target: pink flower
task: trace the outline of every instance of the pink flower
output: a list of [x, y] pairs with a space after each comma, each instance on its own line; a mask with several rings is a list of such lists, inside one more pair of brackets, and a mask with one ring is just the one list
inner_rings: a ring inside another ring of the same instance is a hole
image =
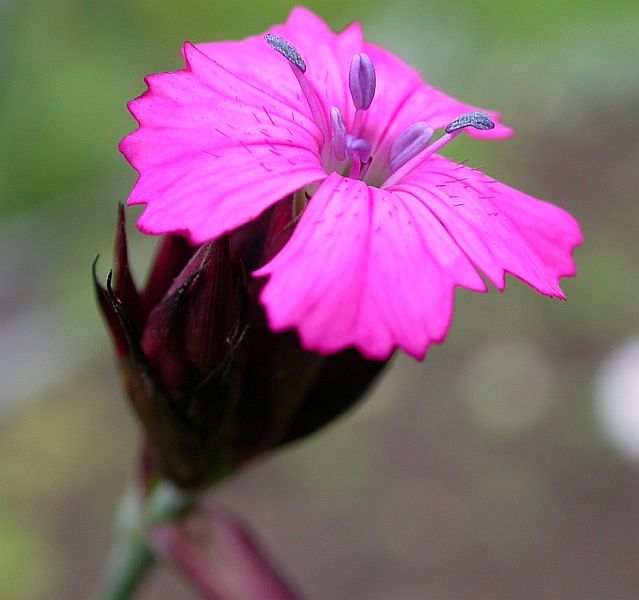
[[[398, 347], [417, 358], [423, 358], [430, 343], [443, 341], [451, 323], [455, 286], [483, 292], [487, 289], [478, 269], [501, 291], [509, 272], [545, 295], [564, 299], [558, 280], [576, 273], [571, 253], [583, 240], [577, 222], [563, 210], [508, 187], [475, 170], [442, 157], [435, 152], [463, 131], [480, 138], [505, 138], [513, 133], [491, 114], [452, 99], [425, 83], [416, 71], [384, 49], [365, 41], [356, 22], [337, 35], [307, 9], [295, 8], [286, 24], [272, 28], [267, 35], [239, 41], [184, 46], [186, 70], [147, 77], [148, 91], [128, 106], [141, 127], [122, 141], [120, 149], [140, 175], [128, 204], [147, 204], [137, 226], [149, 234], [180, 233], [198, 246], [246, 224], [283, 199], [293, 197], [295, 231], [279, 253], [252, 275], [268, 279], [259, 297], [273, 331], [296, 330], [305, 349], [328, 354], [353, 346], [369, 359], [386, 359]], [[432, 144], [433, 131], [443, 128], [447, 131]]]

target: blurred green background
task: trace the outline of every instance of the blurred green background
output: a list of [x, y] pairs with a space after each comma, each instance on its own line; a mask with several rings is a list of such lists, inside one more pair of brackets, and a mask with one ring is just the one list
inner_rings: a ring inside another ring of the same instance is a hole
[[[422, 365], [399, 355], [374, 394], [354, 412], [314, 438], [260, 462], [229, 482], [213, 501], [231, 507], [248, 520], [272, 555], [309, 598], [474, 600], [559, 598], [587, 600], [639, 598], [639, 450], [639, 356], [630, 357], [620, 388], [629, 401], [608, 406], [598, 393], [615, 370], [610, 353], [639, 334], [639, 251], [639, 7], [636, 0], [521, 3], [491, 0], [326, 1], [307, 2], [337, 30], [354, 20], [362, 21], [367, 38], [388, 47], [424, 73], [428, 82], [469, 103], [498, 110], [519, 135], [501, 143], [481, 143], [459, 138], [447, 151], [511, 185], [567, 208], [581, 221], [587, 242], [576, 254], [580, 275], [564, 283], [569, 302], [550, 301], [511, 278], [505, 294], [458, 293], [455, 322], [446, 344], [433, 348]], [[0, 598], [19, 600], [85, 598], [94, 586], [106, 552], [114, 506], [133, 469], [138, 428], [124, 403], [107, 335], [94, 304], [89, 267], [98, 252], [103, 276], [110, 266], [117, 203], [125, 201], [136, 176], [117, 151], [118, 141], [135, 127], [125, 103], [143, 92], [145, 74], [182, 68], [181, 43], [243, 38], [284, 21], [293, 4], [285, 2], [178, 0], [1, 0], [0, 17]], [[141, 598], [194, 598], [169, 572], [161, 571]], [[155, 242], [133, 233], [131, 255], [141, 278]], [[138, 213], [129, 208], [130, 224]]]

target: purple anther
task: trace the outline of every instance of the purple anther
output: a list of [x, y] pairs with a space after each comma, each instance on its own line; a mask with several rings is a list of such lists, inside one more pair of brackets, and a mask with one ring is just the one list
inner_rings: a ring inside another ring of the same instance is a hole
[[346, 136], [346, 153], [352, 161], [358, 161], [362, 163], [367, 163], [370, 159], [372, 151], [372, 147], [370, 143], [364, 139], [356, 138], [350, 134]]
[[494, 122], [490, 119], [489, 115], [480, 111], [474, 111], [462, 115], [451, 121], [445, 129], [446, 133], [451, 133], [457, 130], [470, 126], [480, 130], [492, 130], [495, 126]]
[[331, 137], [333, 153], [338, 161], [343, 161], [346, 157], [346, 130], [343, 118], [338, 108], [332, 106], [330, 113], [330, 117]]
[[270, 47], [282, 55], [292, 64], [299, 68], [302, 73], [305, 73], [307, 67], [305, 62], [294, 46], [282, 38], [272, 34], [266, 34], [265, 39]]
[[374, 67], [369, 57], [364, 53], [359, 53], [354, 55], [351, 63], [349, 74], [349, 86], [353, 102], [357, 110], [367, 110], [372, 102], [375, 93], [376, 85], [376, 76]]
[[392, 173], [427, 147], [434, 133], [434, 129], [424, 122], [417, 122], [409, 127], [396, 137], [391, 146], [389, 156], [389, 165]]

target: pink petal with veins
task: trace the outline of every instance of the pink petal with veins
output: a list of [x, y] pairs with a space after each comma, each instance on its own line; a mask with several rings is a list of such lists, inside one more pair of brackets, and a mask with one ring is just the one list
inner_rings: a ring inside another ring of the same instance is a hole
[[[293, 9], [286, 24], [273, 27], [267, 33], [278, 35], [293, 45], [303, 57], [308, 67], [306, 76], [318, 95], [318, 99], [326, 112], [333, 106], [337, 106], [354, 113], [346, 80], [350, 63], [354, 54], [362, 51], [364, 43], [360, 23], [353, 23], [339, 33], [332, 32], [321, 18], [301, 6]], [[288, 104], [294, 103], [299, 110], [309, 111], [286, 61], [266, 45], [263, 34], [239, 41], [199, 44], [198, 48], [240, 77], [265, 90]]]
[[397, 346], [420, 360], [430, 343], [442, 341], [448, 330], [452, 316], [454, 287], [459, 285], [478, 291], [485, 291], [485, 284], [465, 255], [430, 211], [416, 199], [367, 186], [362, 182], [331, 174], [310, 201], [291, 239], [274, 259], [256, 272], [255, 276], [271, 276], [261, 295], [272, 328], [277, 331], [296, 328], [305, 349], [328, 355], [353, 345], [368, 359], [387, 359]]
[[326, 176], [319, 157], [323, 137], [316, 125], [302, 113], [277, 101], [268, 93], [239, 78], [188, 43], [184, 48], [188, 66], [184, 71], [147, 77], [149, 91], [129, 104], [129, 108], [140, 124], [140, 128], [121, 141], [120, 150], [141, 175], [129, 199], [129, 204], [145, 203], [147, 207], [138, 222], [139, 229], [150, 234], [184, 233], [194, 245], [207, 242], [252, 220], [283, 197]]
[[399, 184], [390, 188], [400, 195], [419, 198], [437, 217], [455, 241], [477, 267], [484, 272], [497, 289], [504, 290], [506, 272], [514, 275], [547, 296], [565, 298], [557, 280], [561, 277], [574, 275], [576, 270], [571, 251], [583, 241], [577, 221], [562, 209], [507, 186], [490, 178], [480, 171], [457, 164], [439, 156], [432, 156], [406, 175]]
[[[417, 71], [389, 51], [374, 44], [365, 42], [364, 49], [371, 59], [376, 69], [378, 93], [365, 116], [365, 130], [371, 132], [367, 139], [374, 145], [378, 144], [388, 150], [394, 139], [407, 128], [417, 122], [424, 121], [434, 129], [441, 129], [461, 114], [483, 109], [458, 101], [426, 83]], [[483, 111], [488, 113], [496, 124], [495, 129], [488, 131], [480, 131], [470, 128], [465, 131], [472, 137], [500, 139], [512, 136], [513, 130], [499, 122], [499, 113], [492, 111]]]

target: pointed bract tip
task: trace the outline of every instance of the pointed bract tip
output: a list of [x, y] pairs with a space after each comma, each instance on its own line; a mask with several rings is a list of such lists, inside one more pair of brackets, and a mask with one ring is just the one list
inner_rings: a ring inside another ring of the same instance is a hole
[[305, 73], [307, 67], [305, 62], [294, 46], [279, 36], [271, 34], [266, 34], [265, 39], [270, 47], [282, 55], [291, 63], [300, 69], [302, 73]]

